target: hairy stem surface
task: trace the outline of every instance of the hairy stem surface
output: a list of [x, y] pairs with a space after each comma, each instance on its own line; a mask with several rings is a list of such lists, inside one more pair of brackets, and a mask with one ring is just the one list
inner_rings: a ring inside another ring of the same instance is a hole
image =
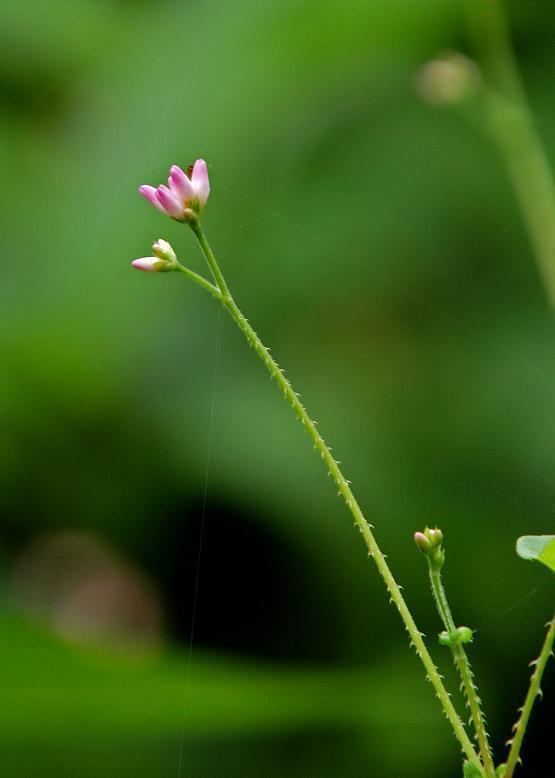
[[481, 769], [480, 760], [444, 685], [440, 675], [427, 649], [422, 636], [416, 625], [399, 587], [373, 534], [371, 526], [366, 520], [349, 485], [332, 453], [284, 373], [254, 330], [235, 302], [214, 255], [198, 222], [191, 225], [221, 293], [220, 300], [245, 336], [249, 344], [256, 352], [283, 393], [320, 455], [346, 504], [383, 579], [392, 601], [397, 608], [414, 647], [425, 668], [428, 677], [466, 757]]
[[523, 706], [520, 710], [521, 714], [515, 726], [509, 754], [503, 778], [511, 778], [520, 760], [520, 751], [530, 716], [536, 697], [541, 695], [541, 680], [549, 658], [552, 654], [555, 637], [555, 613], [548, 625], [547, 633], [538, 659], [531, 663], [535, 667], [531, 677], [530, 684]]
[[[480, 699], [475, 685], [469, 660], [464, 647], [460, 642], [455, 642], [450, 647], [456, 668], [461, 678], [461, 686], [467, 702], [487, 777], [495, 776], [495, 768], [493, 762]], [[441, 618], [445, 628], [449, 634], [455, 633], [456, 628], [447, 599], [439, 570], [433, 570], [430, 566], [430, 577], [433, 595]]]

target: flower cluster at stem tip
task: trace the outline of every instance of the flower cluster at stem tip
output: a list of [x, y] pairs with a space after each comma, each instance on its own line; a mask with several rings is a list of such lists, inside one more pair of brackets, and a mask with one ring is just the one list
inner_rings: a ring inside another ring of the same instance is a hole
[[[206, 161], [199, 159], [185, 172], [177, 165], [171, 165], [168, 186], [162, 185], [155, 187], [148, 185], [141, 185], [138, 192], [161, 212], [180, 222], [189, 222], [192, 226], [197, 223], [206, 204], [210, 191], [210, 186]], [[160, 238], [152, 247], [153, 256], [143, 257], [133, 260], [131, 264], [137, 269], [152, 272], [166, 272], [174, 270], [178, 267], [177, 259], [174, 251], [169, 243]]]
[[206, 161], [199, 159], [185, 172], [177, 165], [171, 165], [168, 186], [162, 185], [155, 187], [148, 185], [141, 185], [138, 190], [147, 200], [159, 210], [174, 219], [181, 222], [193, 221], [199, 217], [205, 207], [210, 191], [210, 187]]
[[414, 535], [414, 539], [417, 546], [427, 558], [431, 569], [437, 572], [442, 569], [445, 559], [445, 553], [442, 546], [443, 538], [443, 534], [441, 530], [437, 528], [433, 529], [426, 527], [423, 532], [418, 531]]

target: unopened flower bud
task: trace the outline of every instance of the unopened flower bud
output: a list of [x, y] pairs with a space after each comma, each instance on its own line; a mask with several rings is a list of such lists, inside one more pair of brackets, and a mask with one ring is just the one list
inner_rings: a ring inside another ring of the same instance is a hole
[[132, 261], [132, 266], [140, 270], [151, 272], [166, 272], [173, 269], [170, 263], [163, 259], [156, 257], [142, 257]]
[[435, 105], [450, 105], [462, 102], [472, 96], [477, 91], [480, 81], [480, 73], [476, 63], [461, 53], [453, 51], [446, 51], [441, 53], [435, 58], [423, 65], [416, 77], [416, 90], [424, 101]]
[[176, 255], [171, 245], [166, 241], [162, 239], [158, 239], [158, 241], [153, 244], [152, 248], [154, 256], [172, 263], [175, 263], [177, 260]]
[[140, 270], [152, 272], [168, 272], [177, 268], [177, 257], [171, 245], [163, 239], [160, 239], [152, 245], [153, 256], [149, 257], [144, 257], [133, 260], [131, 264], [136, 268]]
[[423, 532], [418, 531], [414, 535], [414, 540], [419, 549], [424, 553], [427, 554], [431, 551], [431, 543]]
[[443, 541], [443, 535], [442, 531], [438, 528], [432, 529], [426, 528], [425, 532], [428, 539], [432, 547], [435, 548], [439, 547]]
[[433, 529], [426, 527], [423, 532], [416, 532], [414, 536], [415, 543], [427, 558], [431, 568], [435, 571], [439, 571], [443, 565], [445, 560], [445, 554], [442, 546], [443, 538], [443, 534], [441, 530], [437, 528]]
[[441, 632], [439, 636], [439, 643], [445, 646], [452, 647], [458, 644], [465, 644], [473, 641], [473, 632], [469, 627], [461, 626], [450, 633], [446, 631]]
[[468, 643], [473, 641], [473, 632], [469, 627], [462, 626], [457, 629], [458, 635], [459, 633], [459, 638], [461, 643]]

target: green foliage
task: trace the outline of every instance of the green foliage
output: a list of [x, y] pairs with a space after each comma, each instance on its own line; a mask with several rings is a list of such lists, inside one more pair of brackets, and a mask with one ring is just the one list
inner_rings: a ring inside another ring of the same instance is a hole
[[[362, 734], [393, 774], [406, 775], [430, 759], [425, 735], [438, 721], [433, 696], [425, 699], [417, 714], [406, 703], [406, 695], [417, 695], [422, 679], [396, 657], [370, 668], [330, 669], [297, 665], [279, 667], [195, 650], [190, 674], [185, 657], [174, 651], [161, 650], [135, 655], [69, 644], [17, 616], [4, 614], [0, 618], [3, 660], [0, 669], [3, 703], [0, 713], [4, 760], [13, 760], [13, 775], [26, 778], [36, 775], [36, 763], [44, 762], [43, 775], [99, 776], [98, 764], [118, 764], [117, 772], [102, 772], [102, 776], [132, 778], [136, 775], [175, 778], [182, 736], [188, 774], [204, 778], [238, 775], [255, 778], [269, 762], [296, 778], [306, 776], [305, 761], [316, 758], [308, 744], [314, 739], [326, 752], [325, 739], [333, 736], [339, 749], [335, 754], [329, 753], [330, 771], [324, 775], [340, 774], [357, 778], [356, 762], [350, 765], [349, 754], [358, 753], [358, 760], [367, 758], [358, 741]], [[287, 753], [289, 747], [298, 749], [297, 757], [289, 765]], [[34, 733], [32, 750], [26, 746], [30, 733]], [[394, 747], [401, 737], [407, 748]], [[282, 756], [274, 753], [276, 747], [284, 750]]]
[[555, 572], [555, 535], [544, 535], [542, 536], [522, 536], [517, 540], [516, 549], [519, 556], [524, 559], [538, 561], [542, 563], [550, 569]]

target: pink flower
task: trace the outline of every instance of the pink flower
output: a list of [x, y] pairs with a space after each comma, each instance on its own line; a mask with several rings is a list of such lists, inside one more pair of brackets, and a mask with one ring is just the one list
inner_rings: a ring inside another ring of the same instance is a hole
[[139, 186], [139, 192], [153, 205], [162, 212], [179, 221], [184, 222], [199, 216], [206, 204], [210, 191], [210, 186], [206, 162], [200, 158], [186, 173], [177, 165], [172, 165], [168, 182], [168, 186], [161, 185], [156, 188], [148, 185]]

